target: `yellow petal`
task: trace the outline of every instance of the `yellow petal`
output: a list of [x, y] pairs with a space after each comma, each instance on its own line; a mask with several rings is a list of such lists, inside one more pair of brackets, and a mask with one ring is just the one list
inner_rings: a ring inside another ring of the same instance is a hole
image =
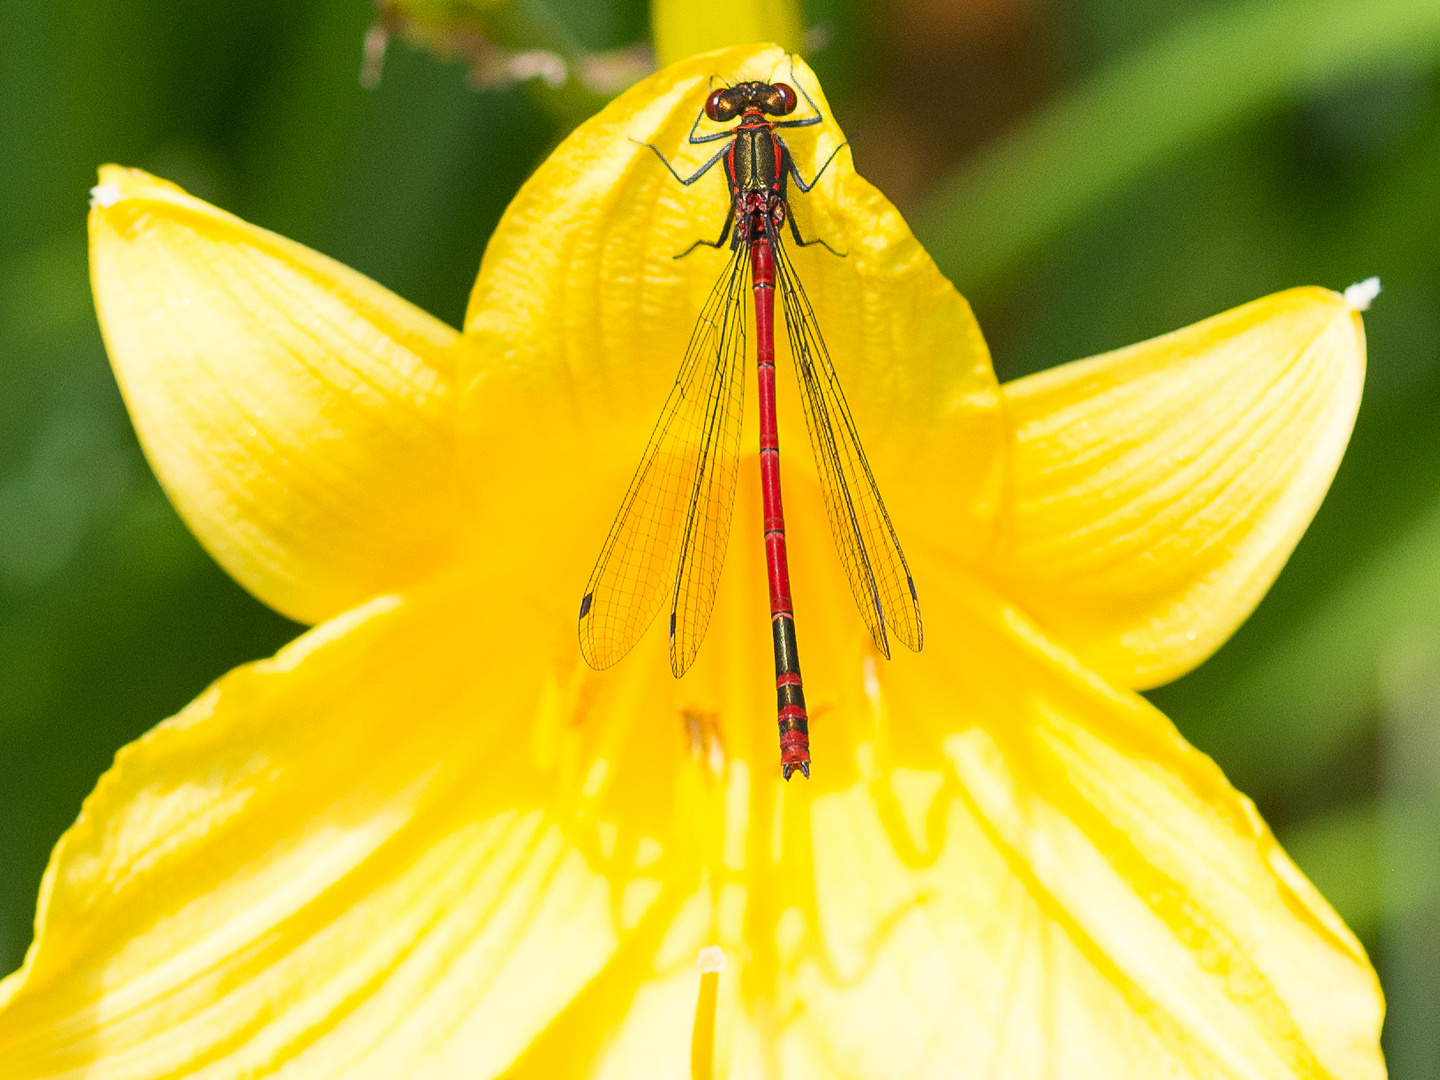
[[729, 46], [772, 41], [790, 52], [801, 48], [803, 14], [795, 0], [737, 0], [722, 4], [701, 0], [651, 0], [652, 39], [658, 60], [663, 65], [694, 55]]
[[1158, 685], [1190, 670], [1219, 647], [1249, 614], [1277, 575], [1328, 489], [1350, 434], [1361, 394], [1365, 353], [1362, 321], [1340, 296], [1323, 289], [1305, 288], [1275, 294], [1163, 337], [1006, 384], [1003, 390], [1012, 430], [1012, 486], [994, 564], [1006, 591], [1053, 637], [1112, 682], [1137, 688]]
[[[803, 176], [811, 179], [843, 140], [813, 74], [805, 64], [773, 47], [733, 49], [673, 65], [637, 85], [571, 134], [521, 189], [490, 240], [466, 317], [468, 353], [460, 425], [478, 505], [490, 511], [485, 544], [520, 543], [512, 523], [525, 520], [530, 536], [569, 536], [594, 506], [613, 516], [678, 372], [697, 318], [731, 253], [703, 247], [676, 259], [698, 240], [714, 241], [731, 209], [720, 165], [689, 187], [679, 184], [644, 143], [653, 143], [687, 176], [711, 157], [721, 142], [690, 146], [685, 142], [713, 82], [755, 79], [788, 79], [806, 90], [826, 118], [820, 125], [782, 131]], [[942, 276], [889, 201], [854, 172], [848, 149], [841, 149], [811, 194], [790, 190], [791, 207], [804, 237], [824, 237], [843, 257], [816, 246], [788, 248], [815, 310], [883, 497], [904, 545], [931, 542], [963, 557], [989, 548], [1005, 449], [1003, 419], [989, 354], [968, 304]], [[780, 430], [785, 454], [814, 474], [793, 374], [779, 377]], [[782, 323], [777, 346], [780, 367], [792, 369]], [[741, 438], [747, 451], [759, 444], [753, 425]], [[604, 525], [588, 541], [596, 554], [604, 538]]]
[[538, 692], [542, 657], [524, 620], [487, 620], [479, 595], [462, 587], [421, 600], [384, 596], [311, 632], [270, 660], [235, 670], [175, 718], [123, 751], [58, 847], [42, 891], [37, 938], [24, 968], [0, 988], [0, 1060], [7, 1079], [78, 1075], [88, 1069], [114, 1079], [176, 1075], [266, 1075], [282, 1066], [299, 1076], [493, 1076], [510, 1063], [606, 962], [619, 942], [610, 884], [556, 819], [550, 785], [539, 791], [526, 740], [513, 730]]
[[[383, 598], [312, 633], [273, 661], [242, 669], [122, 756], [61, 845], [47, 878], [38, 939], [25, 969], [0, 988], [0, 1058], [17, 1079], [89, 1067], [106, 1076], [263, 1073], [283, 1065], [292, 1076], [674, 1077], [687, 1061], [697, 949], [720, 943], [732, 959], [721, 986], [717, 1076], [1018, 1077], [1084, 1070], [1105, 1078], [1378, 1076], [1379, 992], [1358, 945], [1280, 851], [1247, 802], [1142, 699], [1105, 688], [984, 586], [923, 557], [916, 566], [932, 584], [929, 645], [887, 664], [874, 658], [821, 529], [798, 531], [795, 591], [818, 756], [812, 781], [778, 779], [757, 491], [751, 475], [739, 499], [741, 546], [723, 585], [713, 639], [685, 680], [668, 678], [662, 634], [608, 673], [589, 672], [576, 656], [572, 605], [548, 568], [521, 562], [482, 585], [444, 582], [417, 599]], [[804, 520], [823, 522], [819, 491], [790, 473], [786, 487]]]
[[303, 247], [248, 224], [142, 172], [110, 166], [103, 168], [90, 217], [92, 278], [102, 331], [130, 412], [152, 466], [188, 525], [232, 576], [267, 604], [300, 621], [320, 621], [371, 596], [417, 578], [444, 558], [453, 533], [455, 480], [452, 389], [454, 331], [359, 274]]
[[[816, 783], [797, 785], [756, 774], [725, 797], [728, 819], [750, 822], [750, 838], [723, 844], [732, 855], [682, 909], [595, 1070], [603, 1078], [673, 1075], [686, 1058], [698, 948], [719, 943], [731, 961], [721, 977], [716, 1076], [979, 1078], [1053, 1076], [1213, 1078], [1383, 1078], [1378, 1039], [1382, 1008], [1377, 980], [1357, 942], [1275, 843], [1251, 805], [1142, 698], [1106, 687], [983, 586], [955, 575], [932, 587], [932, 642], [922, 655], [855, 669], [816, 728], [828, 757], [816, 757]], [[523, 1077], [562, 1075], [546, 1057]]]

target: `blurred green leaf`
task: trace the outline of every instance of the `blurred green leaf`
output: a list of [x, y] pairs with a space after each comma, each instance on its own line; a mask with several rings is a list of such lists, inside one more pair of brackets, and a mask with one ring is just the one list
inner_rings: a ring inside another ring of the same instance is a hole
[[0, 265], [0, 322], [27, 342], [91, 321], [93, 312], [88, 285], [88, 263], [84, 237], [75, 235], [59, 234]]
[[1281, 837], [1288, 853], [1358, 936], [1374, 939], [1388, 921], [1409, 918], [1427, 911], [1440, 901], [1440, 851], [1435, 842], [1436, 817], [1429, 808], [1380, 801], [1348, 806], [1310, 819]]
[[1204, 13], [1189, 20], [1056, 99], [946, 181], [913, 216], [917, 234], [962, 291], [987, 287], [1049, 238], [1151, 168], [1275, 102], [1379, 70], [1427, 65], [1440, 55], [1440, 3], [1435, 0], [1262, 0]]
[[1381, 868], [1382, 858], [1382, 823], [1377, 804], [1366, 803], [1347, 807], [1311, 819], [1281, 837], [1287, 852], [1356, 934], [1362, 937], [1373, 937], [1381, 927], [1384, 905]]
[[1229, 755], [1245, 759], [1247, 772], [1279, 771], [1298, 778], [1308, 777], [1358, 739], [1385, 707], [1383, 676], [1386, 660], [1414, 634], [1440, 625], [1440, 505], [1391, 542], [1288, 632], [1287, 638], [1264, 652], [1225, 685], [1214, 689], [1206, 707], [1215, 716], [1244, 717], [1244, 722], [1228, 726]]
[[0, 479], [0, 588], [29, 587], [47, 580], [67, 564], [92, 524], [112, 517], [126, 495], [138, 465], [114, 418], [85, 406], [51, 416], [29, 460], [21, 470]]

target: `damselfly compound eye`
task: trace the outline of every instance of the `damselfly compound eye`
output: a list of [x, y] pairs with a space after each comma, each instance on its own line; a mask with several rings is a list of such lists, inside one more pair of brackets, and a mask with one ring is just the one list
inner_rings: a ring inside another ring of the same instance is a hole
[[731, 119], [735, 114], [735, 108], [731, 98], [731, 92], [729, 88], [720, 88], [711, 92], [706, 100], [704, 108], [705, 116], [714, 121], [725, 121]]
[[795, 92], [789, 85], [782, 83], [773, 84], [771, 98], [767, 105], [766, 112], [772, 115], [788, 115], [796, 109], [797, 101]]

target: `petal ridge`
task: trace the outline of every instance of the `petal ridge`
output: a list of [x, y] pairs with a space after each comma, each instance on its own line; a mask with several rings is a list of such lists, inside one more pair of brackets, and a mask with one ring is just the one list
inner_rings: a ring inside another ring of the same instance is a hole
[[[265, 660], [230, 673], [177, 716], [123, 750], [59, 845], [47, 874], [34, 945], [0, 1009], [0, 1053], [14, 1077], [52, 1075], [103, 1060], [113, 1076], [220, 1075], [287, 1068], [327, 1075], [429, 1068], [437, 1074], [497, 1073], [606, 962], [618, 940], [607, 881], [579, 851], [570, 829], [546, 806], [505, 719], [532, 694], [525, 649], [501, 633], [474, 632], [474, 593], [451, 585], [427, 597], [382, 597]], [[476, 648], [520, 684], [446, 677], [474, 669]], [[509, 760], [478, 791], [472, 766]], [[289, 821], [288, 833], [274, 828], [274, 814]], [[476, 1024], [493, 1036], [477, 1042]]]
[[102, 332], [142, 444], [164, 488], [199, 539], [234, 578], [269, 605], [302, 622], [316, 622], [435, 570], [449, 557], [459, 520], [452, 391], [458, 333], [351, 269], [215, 208], [143, 172], [106, 165], [100, 176], [111, 196], [91, 207], [91, 276]]
[[1341, 296], [1328, 290], [1303, 287], [1276, 294], [1159, 338], [1012, 382], [1003, 388], [1011, 431], [1011, 468], [998, 542], [989, 565], [1012, 597], [1052, 635], [1108, 679], [1136, 689], [1159, 685], [1196, 666], [1224, 642], [1265, 593], [1316, 510], [1338, 466], [1358, 409], [1364, 366], [1363, 325]]

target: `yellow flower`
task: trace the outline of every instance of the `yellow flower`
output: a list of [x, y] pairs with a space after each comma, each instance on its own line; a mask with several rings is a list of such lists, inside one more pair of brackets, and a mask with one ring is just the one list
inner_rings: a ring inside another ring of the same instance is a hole
[[[1363, 379], [1363, 328], [1346, 299], [1320, 288], [1286, 291], [1156, 340], [999, 387], [970, 310], [844, 151], [813, 193], [791, 199], [802, 228], [848, 253], [794, 250], [921, 591], [926, 649], [877, 659], [834, 553], [790, 384], [782, 382], [792, 574], [812, 717], [813, 779], [779, 780], [755, 461], [746, 459], [720, 599], [699, 659], [683, 680], [671, 679], [660, 630], [605, 674], [581, 663], [574, 634], [578, 598], [724, 252], [671, 255], [716, 232], [728, 206], [721, 175], [681, 189], [637, 139], [697, 163], [684, 138], [712, 79], [770, 78], [790, 69], [778, 49], [747, 47], [679, 63], [636, 87], [570, 137], [519, 193], [487, 249], [462, 336], [353, 272], [133, 170], [103, 169], [91, 217], [94, 293], [115, 368], [151, 462], [191, 527], [239, 582], [284, 613], [321, 624], [272, 659], [238, 669], [119, 756], [57, 848], [41, 890], [36, 940], [22, 969], [0, 984], [0, 1058], [5, 1076], [676, 1076], [688, 1059], [700, 948], [722, 945], [731, 962], [713, 986], [718, 1077], [1379, 1077], [1380, 992], [1360, 947], [1218, 770], [1134, 691], [1189, 670], [1231, 633], [1267, 587], [1324, 494], [1349, 434]], [[843, 139], [830, 120], [786, 136], [807, 177]], [[808, 67], [792, 71], [826, 109]]]

